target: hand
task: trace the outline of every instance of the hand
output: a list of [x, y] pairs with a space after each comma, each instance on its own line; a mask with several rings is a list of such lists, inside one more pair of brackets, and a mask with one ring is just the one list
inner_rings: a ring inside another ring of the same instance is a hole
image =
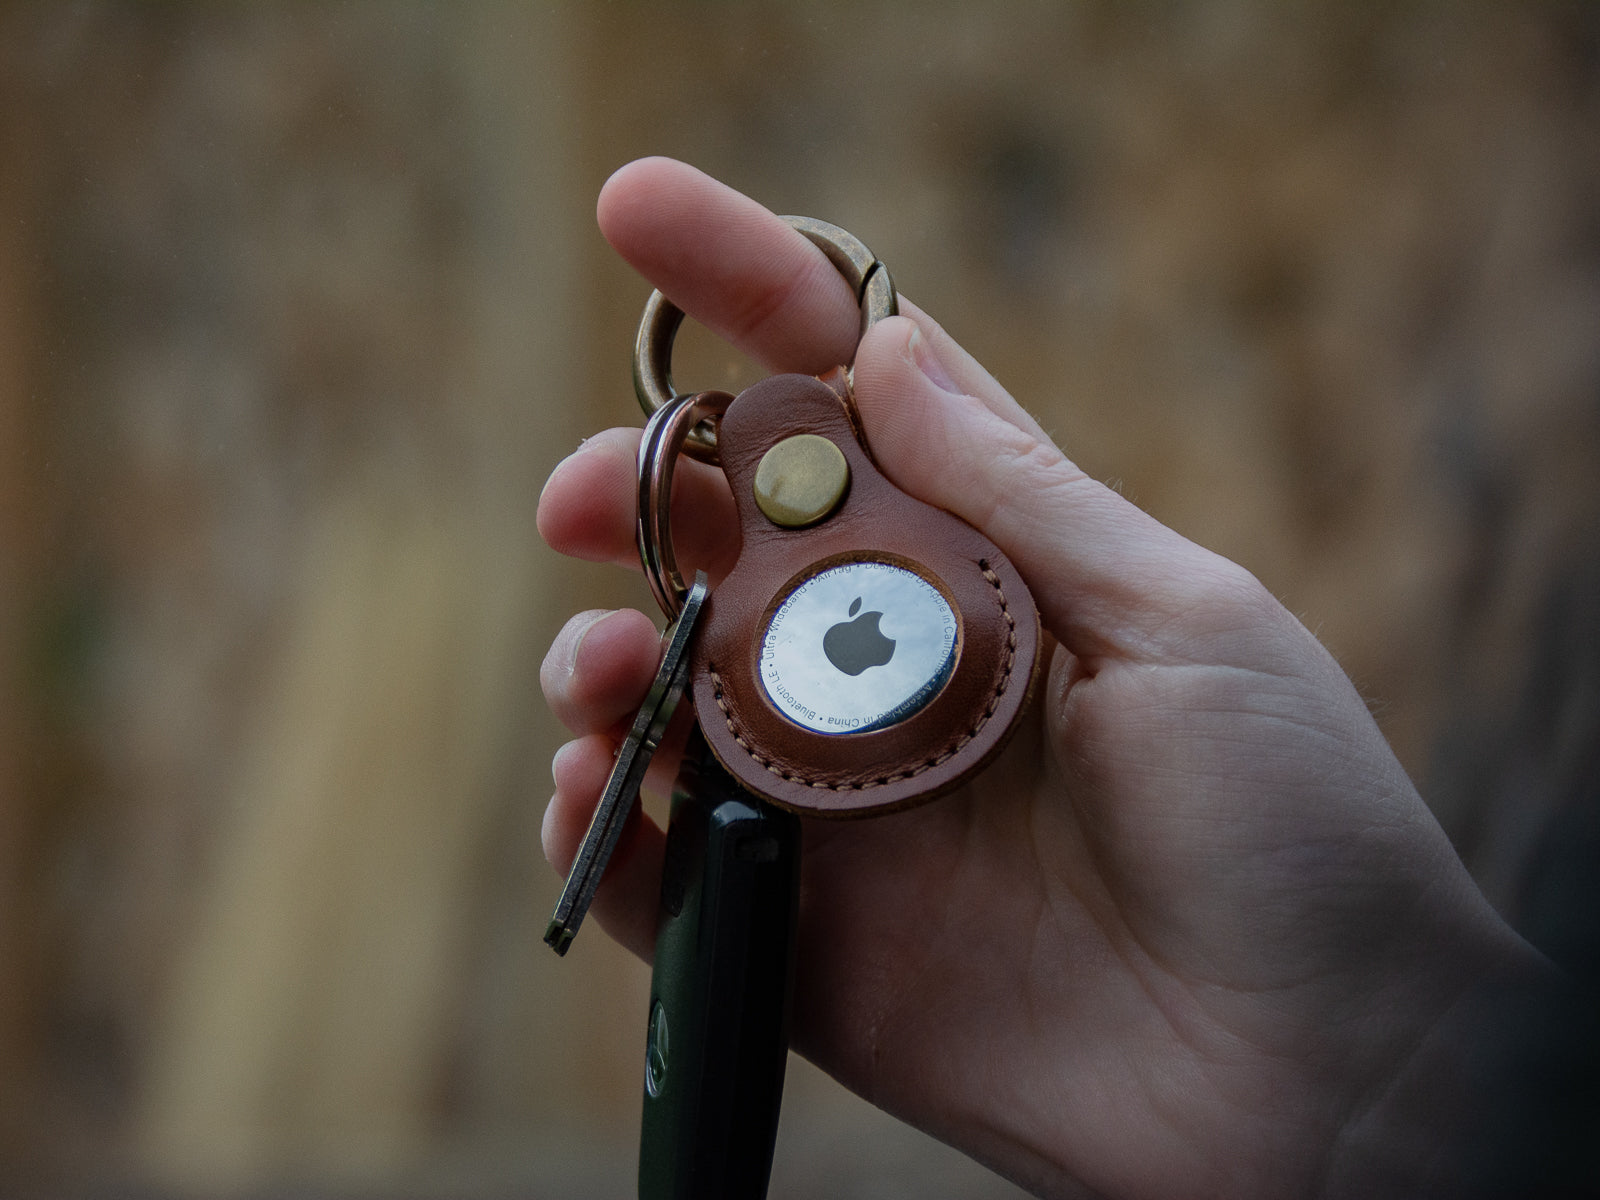
[[[1462, 1119], [1444, 1095], [1434, 1116], [1392, 1100], [1434, 1069], [1439, 1033], [1482, 981], [1540, 969], [1482, 898], [1342, 672], [1314, 638], [1244, 570], [1183, 539], [1078, 470], [985, 370], [912, 304], [856, 342], [857, 306], [841, 278], [814, 247], [756, 204], [680, 163], [647, 159], [620, 170], [600, 194], [599, 223], [616, 250], [695, 318], [775, 370], [817, 372], [855, 357], [855, 385], [868, 439], [885, 473], [903, 490], [976, 525], [1012, 559], [1032, 589], [1052, 644], [1036, 704], [1002, 758], [968, 787], [911, 812], [871, 821], [806, 823], [794, 1036], [797, 1048], [858, 1093], [1044, 1194], [1283, 1196], [1402, 1183], [1410, 1167], [1391, 1150], [1440, 1151]], [[545, 853], [564, 873], [593, 809], [618, 738], [653, 674], [658, 635], [643, 613], [580, 615], [559, 635], [543, 670], [550, 705], [578, 737], [557, 754]], [[636, 430], [608, 430], [557, 467], [541, 499], [538, 528], [556, 550], [585, 559], [631, 563]], [[593, 908], [599, 922], [644, 958], [650, 955], [663, 834], [645, 818], [627, 834]], [[732, 565], [731, 502], [717, 472], [686, 462], [679, 471], [680, 557], [717, 575]]]

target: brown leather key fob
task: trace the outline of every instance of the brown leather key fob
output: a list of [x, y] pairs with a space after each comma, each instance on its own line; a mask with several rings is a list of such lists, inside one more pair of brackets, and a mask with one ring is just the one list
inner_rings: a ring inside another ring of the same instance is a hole
[[1004, 746], [1027, 697], [1039, 650], [1039, 623], [1033, 600], [1016, 569], [996, 546], [968, 524], [899, 490], [878, 470], [859, 432], [843, 371], [824, 378], [783, 374], [752, 386], [727, 406], [716, 435], [721, 462], [734, 494], [743, 544], [736, 564], [707, 600], [692, 658], [692, 694], [704, 736], [719, 761], [743, 786], [783, 807], [813, 815], [862, 816], [906, 807], [948, 792], [981, 770]]

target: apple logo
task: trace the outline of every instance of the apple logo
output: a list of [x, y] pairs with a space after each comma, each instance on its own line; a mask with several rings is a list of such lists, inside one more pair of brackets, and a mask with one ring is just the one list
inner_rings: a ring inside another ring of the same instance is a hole
[[896, 642], [883, 634], [878, 625], [883, 612], [873, 611], [857, 615], [862, 602], [858, 595], [847, 612], [852, 619], [833, 625], [824, 635], [823, 646], [826, 657], [839, 671], [855, 677], [871, 667], [887, 664], [893, 656]]

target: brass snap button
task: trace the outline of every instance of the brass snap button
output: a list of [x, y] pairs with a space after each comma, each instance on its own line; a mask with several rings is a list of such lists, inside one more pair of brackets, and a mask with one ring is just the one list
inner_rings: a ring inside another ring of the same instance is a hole
[[800, 528], [819, 522], [834, 511], [848, 488], [850, 473], [844, 455], [832, 441], [816, 434], [800, 434], [786, 438], [772, 446], [761, 459], [755, 474], [753, 488], [756, 501], [763, 514], [775, 524], [785, 528]]

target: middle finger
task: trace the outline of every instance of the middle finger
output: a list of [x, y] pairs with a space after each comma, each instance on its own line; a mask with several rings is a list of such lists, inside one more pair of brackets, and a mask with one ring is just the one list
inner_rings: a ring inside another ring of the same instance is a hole
[[[561, 554], [585, 560], [640, 567], [634, 534], [637, 517], [637, 459], [640, 430], [617, 427], [591, 438], [554, 469], [540, 497], [536, 525], [545, 542]], [[732, 496], [721, 470], [683, 457], [677, 465], [672, 498], [672, 530], [677, 557], [686, 577], [696, 568], [704, 568], [715, 582], [731, 567], [740, 547]]]

